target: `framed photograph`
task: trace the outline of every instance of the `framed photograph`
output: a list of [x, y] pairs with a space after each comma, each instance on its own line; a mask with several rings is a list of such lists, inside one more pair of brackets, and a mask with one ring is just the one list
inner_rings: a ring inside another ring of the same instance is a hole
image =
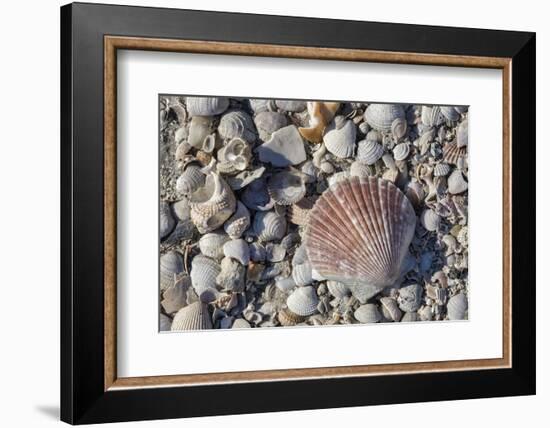
[[61, 7], [62, 250], [61, 337], [61, 419], [76, 424], [535, 394], [535, 33], [88, 4], [76, 4]]

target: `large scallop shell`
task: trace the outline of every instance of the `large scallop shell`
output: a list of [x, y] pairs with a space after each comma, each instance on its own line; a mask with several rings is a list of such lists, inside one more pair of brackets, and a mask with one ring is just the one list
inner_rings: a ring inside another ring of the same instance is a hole
[[399, 189], [390, 182], [372, 177], [366, 178], [352, 177], [337, 184], [323, 193], [312, 210], [308, 227], [305, 234], [305, 244], [310, 261], [314, 269], [325, 278], [351, 285], [364, 285], [380, 290], [395, 283], [401, 274], [401, 269], [415, 230], [416, 218], [412, 205]]
[[204, 185], [191, 194], [189, 199], [191, 210], [191, 218], [200, 233], [206, 233], [215, 229], [222, 225], [234, 212], [236, 205], [236, 199], [231, 189], [225, 181], [216, 173], [210, 173], [207, 177]]
[[343, 159], [353, 156], [355, 149], [356, 131], [356, 127], [353, 121], [347, 119], [341, 127], [336, 127], [336, 121], [334, 121], [326, 128], [323, 140], [328, 151], [338, 157]]
[[236, 209], [233, 215], [225, 222], [224, 227], [225, 232], [233, 239], [238, 239], [250, 225], [250, 214], [248, 210], [244, 204], [239, 201], [237, 201]]
[[211, 116], [220, 114], [228, 108], [229, 104], [229, 99], [224, 97], [186, 97], [186, 105], [189, 116]]
[[194, 257], [191, 263], [191, 273], [190, 273], [192, 285], [198, 296], [200, 296], [202, 292], [210, 288], [216, 288], [216, 278], [219, 274], [221, 270], [220, 265], [215, 260], [200, 254]]
[[302, 199], [306, 193], [306, 188], [303, 174], [296, 170], [285, 170], [271, 176], [267, 182], [268, 193], [275, 202], [281, 205], [290, 205], [296, 203]]
[[369, 165], [376, 163], [384, 154], [384, 150], [383, 146], [374, 140], [361, 140], [358, 144], [356, 159], [360, 162]]
[[255, 141], [256, 135], [256, 129], [252, 118], [245, 112], [241, 110], [235, 110], [226, 113], [222, 116], [218, 128], [218, 132], [223, 138], [228, 139], [239, 138], [249, 142]]
[[313, 286], [297, 287], [289, 296], [286, 301], [288, 309], [293, 313], [300, 316], [308, 316], [314, 314], [317, 310], [317, 306], [319, 302], [317, 294]]
[[286, 231], [287, 224], [284, 216], [280, 215], [273, 211], [258, 211], [254, 217], [253, 228], [255, 233], [259, 240], [265, 242], [282, 239]]
[[178, 253], [174, 251], [169, 251], [160, 257], [160, 287], [161, 291], [165, 291], [168, 288], [174, 284], [176, 276], [177, 275], [183, 272], [184, 269], [182, 256]]
[[199, 330], [212, 329], [212, 323], [207, 304], [200, 302], [195, 302], [179, 310], [174, 317], [171, 327], [171, 331]]
[[400, 118], [405, 118], [405, 113], [403, 107], [397, 104], [370, 104], [365, 111], [364, 118], [371, 127], [379, 131], [383, 131], [387, 132], [391, 131], [394, 120]]

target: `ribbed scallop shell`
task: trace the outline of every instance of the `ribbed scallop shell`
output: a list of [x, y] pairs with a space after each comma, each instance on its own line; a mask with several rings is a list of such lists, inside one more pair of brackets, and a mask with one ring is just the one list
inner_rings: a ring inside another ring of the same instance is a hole
[[446, 176], [450, 173], [451, 169], [450, 165], [446, 163], [442, 162], [443, 163], [438, 163], [435, 167], [433, 172], [435, 177], [442, 177]]
[[286, 170], [275, 174], [268, 179], [267, 184], [268, 193], [275, 202], [281, 205], [290, 205], [296, 203], [302, 199], [306, 193], [306, 188], [303, 175], [301, 172], [294, 170]]
[[410, 152], [410, 147], [408, 143], [400, 143], [395, 146], [393, 150], [394, 158], [396, 161], [400, 161], [405, 160], [408, 156]]
[[200, 254], [194, 257], [191, 263], [191, 272], [190, 274], [193, 287], [198, 296], [204, 291], [209, 288], [216, 288], [216, 278], [219, 274], [221, 270], [220, 265], [215, 260]]
[[459, 293], [450, 298], [447, 304], [447, 315], [450, 320], [461, 320], [465, 319], [468, 306], [468, 300], [465, 294]]
[[291, 205], [288, 211], [288, 219], [292, 224], [299, 225], [303, 225], [307, 224], [310, 212], [313, 207], [314, 203], [314, 199], [307, 197], [302, 199], [295, 204]]
[[384, 155], [384, 150], [383, 146], [374, 140], [363, 140], [358, 143], [356, 159], [360, 162], [370, 165], [375, 163]]
[[225, 222], [224, 227], [225, 232], [233, 239], [239, 239], [244, 232], [250, 225], [250, 214], [248, 210], [244, 204], [239, 201], [237, 201], [236, 209], [233, 215]]
[[326, 128], [323, 140], [328, 151], [340, 158], [345, 159], [353, 156], [355, 150], [356, 132], [356, 127], [352, 120], [346, 120], [342, 126], [338, 128], [335, 121], [334, 121]]
[[467, 152], [467, 146], [459, 147], [455, 141], [451, 143], [447, 143], [443, 148], [443, 158], [445, 162], [456, 166], [459, 162], [459, 160], [465, 156]]
[[217, 115], [222, 113], [228, 108], [229, 104], [229, 99], [222, 97], [186, 97], [186, 105], [189, 116], [210, 116]]
[[191, 218], [200, 233], [206, 233], [220, 227], [234, 212], [236, 205], [236, 199], [229, 185], [216, 173], [210, 173], [207, 177], [204, 185], [190, 195], [189, 201], [191, 209]]
[[458, 126], [456, 138], [456, 143], [459, 148], [467, 147], [468, 143], [468, 120], [466, 119]]
[[216, 231], [203, 235], [199, 240], [199, 247], [202, 254], [206, 256], [217, 260], [221, 260], [224, 256], [223, 251], [223, 246], [229, 239], [228, 235], [220, 231]]
[[379, 131], [383, 131], [387, 132], [391, 131], [392, 124], [396, 118], [405, 118], [405, 113], [403, 107], [397, 104], [370, 104], [367, 108], [364, 115], [366, 121], [371, 127]]
[[239, 138], [250, 142], [255, 140], [256, 136], [256, 129], [252, 118], [245, 112], [241, 110], [236, 110], [225, 113], [222, 117], [218, 126], [218, 131], [221, 136], [226, 139]]
[[212, 329], [212, 323], [207, 304], [201, 302], [195, 302], [179, 310], [174, 317], [171, 327], [171, 331], [201, 330], [208, 329]]
[[379, 322], [382, 318], [382, 316], [380, 312], [375, 304], [366, 304], [360, 306], [356, 311], [355, 309], [354, 315], [355, 319], [361, 323], [375, 323]]
[[441, 112], [441, 108], [438, 106], [422, 106], [421, 115], [421, 119], [423, 124], [430, 127], [438, 126], [445, 122], [445, 118]]
[[392, 122], [391, 129], [392, 134], [395, 139], [399, 140], [405, 136], [406, 135], [408, 126], [407, 121], [404, 117], [398, 117]]
[[314, 314], [317, 310], [317, 306], [319, 302], [317, 294], [313, 286], [297, 287], [289, 296], [286, 301], [288, 309], [293, 313], [300, 316], [308, 316]]
[[468, 184], [463, 175], [461, 171], [457, 169], [453, 171], [447, 180], [448, 189], [449, 193], [454, 194], [458, 194], [462, 193], [467, 190]]
[[453, 106], [441, 106], [440, 109], [441, 113], [447, 120], [452, 121], [456, 121], [460, 119], [460, 112]]
[[386, 286], [394, 284], [401, 272], [401, 266], [406, 255], [415, 230], [416, 218], [412, 205], [399, 189], [390, 182], [372, 177], [366, 178], [352, 177], [328, 189], [317, 201], [311, 213], [309, 225], [305, 234], [305, 244], [310, 261], [314, 269], [327, 279], [343, 282], [348, 285], [367, 284], [371, 287], [381, 289]]
[[258, 211], [254, 217], [253, 226], [254, 231], [259, 240], [265, 242], [282, 239], [286, 231], [287, 224], [284, 216], [278, 214], [273, 211]]
[[194, 163], [193, 163], [186, 166], [184, 171], [178, 178], [176, 182], [176, 190], [182, 195], [187, 195], [195, 191], [204, 185], [206, 178], [205, 174], [201, 170], [200, 166]]
[[182, 256], [180, 254], [172, 251], [166, 253], [160, 257], [160, 288], [162, 292], [174, 284], [176, 275], [182, 273], [184, 269]]

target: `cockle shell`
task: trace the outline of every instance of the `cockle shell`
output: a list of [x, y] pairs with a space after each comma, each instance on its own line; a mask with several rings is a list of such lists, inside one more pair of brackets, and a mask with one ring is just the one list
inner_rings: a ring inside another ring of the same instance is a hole
[[354, 315], [355, 319], [361, 323], [375, 323], [379, 322], [382, 318], [382, 316], [379, 311], [375, 304], [367, 304], [359, 306], [358, 310], [355, 310]]
[[302, 199], [306, 192], [306, 188], [303, 175], [301, 172], [292, 169], [279, 172], [270, 177], [267, 182], [267, 189], [270, 196], [277, 204], [284, 205], [290, 205], [296, 203]]
[[363, 177], [368, 177], [370, 174], [370, 170], [369, 166], [359, 161], [354, 161], [351, 165], [349, 170], [350, 176]]
[[396, 140], [399, 140], [405, 136], [407, 132], [408, 126], [407, 121], [406, 119], [402, 117], [398, 117], [392, 122], [391, 127], [391, 132], [393, 136]]
[[344, 124], [340, 127], [336, 127], [336, 121], [334, 121], [325, 129], [325, 133], [323, 140], [328, 151], [340, 158], [345, 159], [353, 156], [355, 150], [356, 132], [356, 127], [352, 120], [345, 120]]
[[283, 114], [276, 112], [269, 111], [265, 111], [257, 114], [254, 118], [254, 122], [257, 129], [265, 132], [269, 134], [274, 132], [283, 127], [287, 126], [288, 122], [287, 117]]
[[310, 211], [313, 207], [315, 200], [310, 197], [305, 197], [298, 202], [290, 206], [288, 213], [288, 219], [292, 224], [299, 225], [303, 225], [307, 224], [308, 219]]
[[459, 194], [464, 192], [468, 189], [468, 184], [460, 170], [456, 169], [451, 174], [447, 179], [448, 189], [449, 193], [454, 194]]
[[245, 112], [241, 110], [235, 110], [226, 113], [222, 116], [218, 127], [218, 131], [222, 138], [228, 139], [239, 138], [252, 143], [256, 137], [256, 129], [252, 118]]
[[371, 127], [379, 131], [389, 132], [392, 128], [392, 123], [399, 118], [405, 119], [405, 113], [403, 107], [397, 104], [370, 104], [367, 108], [364, 114], [364, 118]]
[[212, 124], [213, 120], [211, 117], [197, 116], [192, 118], [189, 127], [188, 143], [195, 148], [202, 148], [204, 140], [212, 131]]
[[462, 293], [458, 293], [449, 299], [447, 305], [447, 315], [450, 320], [461, 320], [465, 319], [468, 307], [468, 299], [466, 295]]
[[467, 152], [467, 146], [459, 147], [456, 142], [451, 142], [453, 143], [448, 143], [444, 145], [443, 150], [443, 158], [446, 163], [454, 165], [457, 165], [461, 159], [465, 157]]
[[233, 215], [225, 222], [224, 227], [225, 232], [233, 239], [239, 239], [244, 232], [250, 225], [250, 214], [248, 210], [244, 204], [239, 201], [237, 201], [236, 209]]
[[212, 116], [220, 114], [224, 112], [228, 108], [229, 104], [229, 99], [222, 97], [186, 97], [186, 103], [187, 111], [190, 117], [197, 116]]
[[451, 169], [450, 165], [446, 163], [442, 162], [437, 164], [434, 168], [433, 173], [435, 177], [442, 177], [446, 176], [450, 173]]
[[366, 286], [378, 290], [395, 283], [401, 275], [401, 269], [415, 230], [416, 218], [412, 205], [399, 189], [390, 182], [372, 177], [366, 178], [352, 177], [328, 189], [317, 201], [311, 213], [310, 220], [304, 239], [309, 259], [314, 269], [327, 279], [338, 281], [349, 285]]
[[282, 239], [286, 231], [287, 223], [285, 217], [273, 211], [258, 211], [254, 217], [253, 226], [253, 230], [260, 241], [265, 242]]
[[452, 121], [456, 121], [460, 119], [460, 113], [455, 106], [441, 106], [440, 109], [441, 113], [447, 120]]
[[174, 251], [169, 251], [160, 257], [160, 290], [165, 291], [166, 289], [174, 284], [176, 276], [182, 273], [184, 269], [183, 260], [182, 256], [178, 253]]
[[441, 108], [438, 106], [422, 106], [421, 117], [423, 124], [429, 127], [438, 126], [445, 122], [445, 118], [441, 112]]
[[182, 174], [178, 178], [176, 182], [176, 191], [182, 195], [187, 195], [194, 192], [205, 184], [206, 177], [202, 171], [200, 166], [195, 163], [189, 163], [185, 168]]
[[298, 315], [294, 313], [288, 309], [282, 309], [277, 315], [279, 322], [282, 326], [294, 326], [304, 321], [306, 317]]
[[171, 212], [170, 205], [164, 201], [160, 201], [160, 238], [162, 239], [170, 234], [170, 233], [174, 228], [176, 223], [173, 216]]
[[292, 276], [296, 285], [301, 286], [305, 286], [311, 284], [313, 281], [312, 268], [311, 264], [308, 259], [306, 250], [303, 245], [297, 248], [292, 260]]
[[396, 300], [389, 297], [383, 297], [380, 299], [382, 314], [388, 321], [392, 321], [396, 322], [400, 321], [401, 317], [402, 317], [402, 313], [397, 304]]
[[398, 303], [400, 309], [406, 312], [412, 312], [416, 311], [421, 307], [422, 301], [423, 289], [421, 285], [415, 283], [415, 284], [408, 285], [400, 288], [399, 292]]
[[244, 171], [247, 167], [252, 156], [250, 146], [244, 139], [236, 137], [232, 139], [218, 151], [217, 155], [218, 161], [217, 168], [219, 172], [230, 174], [240, 171]]
[[223, 252], [226, 257], [230, 257], [238, 261], [245, 266], [250, 262], [250, 251], [247, 242], [242, 239], [237, 239], [226, 242], [223, 247]]
[[410, 147], [408, 143], [400, 143], [395, 146], [393, 150], [394, 158], [397, 161], [401, 161], [405, 160], [408, 156], [410, 152]]
[[317, 311], [317, 306], [319, 302], [317, 294], [315, 290], [312, 286], [306, 286], [304, 287], [297, 287], [289, 296], [286, 301], [288, 309], [295, 314], [301, 316], [309, 316], [313, 314]]
[[335, 281], [327, 281], [326, 283], [328, 290], [333, 297], [341, 299], [343, 298], [350, 295], [350, 290], [348, 286], [342, 283]]
[[201, 330], [208, 329], [212, 329], [212, 323], [207, 304], [201, 302], [195, 302], [179, 310], [174, 317], [171, 327], [171, 331]]
[[356, 159], [358, 161], [368, 165], [372, 165], [382, 157], [384, 153], [384, 149], [382, 145], [377, 142], [373, 140], [363, 140], [358, 143]]
[[190, 274], [193, 288], [199, 297], [202, 292], [210, 288], [216, 288], [216, 278], [219, 274], [221, 270], [220, 265], [215, 260], [200, 254], [194, 257], [191, 263], [191, 272]]
[[467, 146], [468, 144], [468, 121], [467, 119], [460, 123], [457, 130], [456, 141], [457, 147], [462, 148]]
[[216, 173], [209, 173], [206, 179], [205, 184], [190, 195], [189, 200], [191, 211], [191, 218], [200, 233], [206, 233], [215, 229], [222, 225], [234, 212], [236, 205], [236, 200], [232, 191], [226, 182]]
[[309, 123], [309, 127], [302, 127], [298, 129], [303, 138], [313, 143], [320, 143], [323, 139], [323, 133], [327, 125], [330, 123], [339, 107], [340, 107], [340, 103], [328, 102], [308, 102], [307, 107], [310, 118]]
[[199, 247], [202, 254], [206, 256], [217, 260], [221, 260], [224, 256], [223, 251], [223, 246], [229, 239], [228, 235], [220, 231], [217, 231], [205, 234], [199, 239]]
[[428, 208], [423, 211], [420, 216], [420, 221], [423, 227], [430, 232], [435, 231], [438, 229], [440, 222], [440, 218], [438, 214], [432, 209]]

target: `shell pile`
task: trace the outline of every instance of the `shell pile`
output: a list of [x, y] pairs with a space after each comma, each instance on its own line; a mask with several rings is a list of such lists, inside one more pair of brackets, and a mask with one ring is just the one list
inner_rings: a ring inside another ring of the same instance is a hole
[[468, 319], [468, 107], [448, 106], [203, 97], [166, 96], [160, 99], [160, 250], [159, 323], [161, 331], [250, 328], [451, 320]]

